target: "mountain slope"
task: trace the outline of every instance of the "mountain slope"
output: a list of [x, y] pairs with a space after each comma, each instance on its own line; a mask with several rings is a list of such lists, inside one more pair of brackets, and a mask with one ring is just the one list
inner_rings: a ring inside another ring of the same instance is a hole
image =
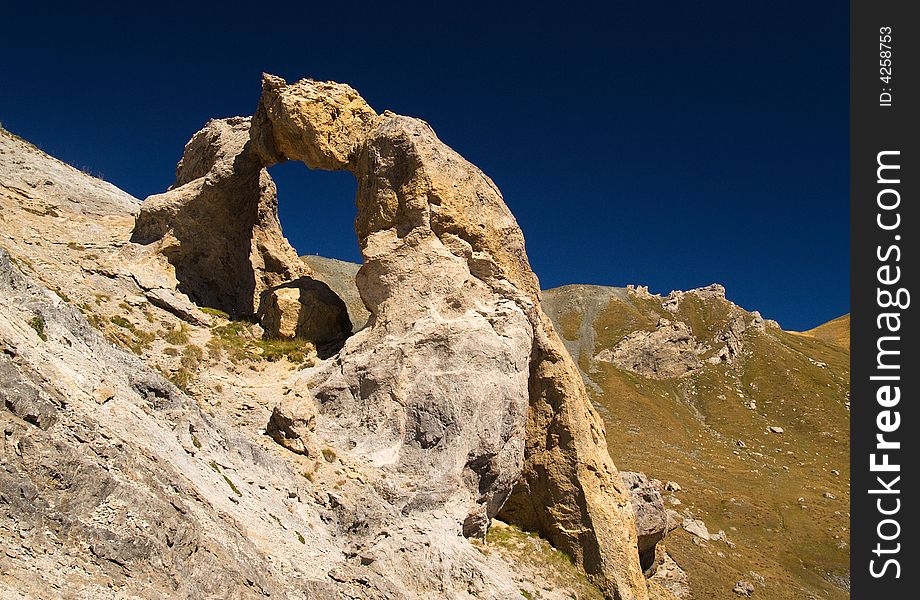
[[849, 350], [850, 342], [850, 315], [846, 314], [801, 334], [827, 342], [836, 344]]
[[760, 598], [848, 598], [849, 389], [848, 350], [833, 343], [788, 332], [726, 300], [721, 285], [656, 297], [645, 289], [567, 286], [546, 291], [543, 303], [576, 360], [607, 426], [609, 447], [618, 466], [674, 481], [683, 489], [670, 500], [687, 527], [694, 529], [691, 519], [702, 519], [710, 532], [725, 531], [724, 539], [708, 539], [679, 530], [666, 537], [667, 552], [687, 571], [695, 598], [727, 597], [738, 581], [753, 583]]

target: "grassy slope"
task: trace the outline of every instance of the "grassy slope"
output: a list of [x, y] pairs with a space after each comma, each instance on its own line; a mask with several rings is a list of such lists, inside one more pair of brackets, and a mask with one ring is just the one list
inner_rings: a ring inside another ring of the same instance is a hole
[[815, 328], [802, 333], [802, 335], [811, 337], [841, 346], [849, 350], [850, 342], [850, 315], [846, 314], [821, 325]]
[[[766, 585], [755, 592], [760, 598], [845, 598], [848, 578], [848, 409], [848, 351], [835, 344], [769, 327], [765, 332], [745, 332], [743, 356], [732, 365], [708, 365], [686, 378], [653, 381], [590, 358], [600, 350], [612, 347], [632, 330], [654, 328], [659, 317], [686, 321], [699, 339], [714, 347], [733, 310], [725, 300], [686, 296], [676, 316], [663, 310], [659, 301], [630, 294], [611, 297], [594, 319], [595, 349], [577, 358], [582, 369], [601, 390], [593, 395], [606, 421], [611, 453], [620, 469], [644, 471], [652, 476], [679, 482], [684, 490], [677, 495], [696, 517], [704, 520], [712, 533], [722, 528], [737, 546], [733, 549], [719, 541], [697, 546], [686, 532], [677, 529], [667, 540], [667, 549], [688, 574], [696, 598], [731, 597], [731, 589], [739, 579], [752, 580], [750, 570], [766, 578]], [[547, 292], [546, 297], [563, 335], [571, 338], [581, 329], [578, 285]], [[782, 426], [784, 434], [767, 433], [770, 425]], [[753, 399], [757, 409], [747, 407]]]

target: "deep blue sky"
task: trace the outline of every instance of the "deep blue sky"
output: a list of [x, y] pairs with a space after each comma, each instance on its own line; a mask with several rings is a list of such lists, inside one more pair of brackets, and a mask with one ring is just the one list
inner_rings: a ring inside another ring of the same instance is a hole
[[[495, 180], [525, 232], [530, 259], [545, 288], [571, 283], [648, 284], [654, 293], [723, 282], [731, 299], [792, 329], [809, 328], [848, 311], [848, 6], [839, 2], [673, 2], [609, 2], [593, 10], [566, 3], [564, 12], [525, 6], [503, 10], [448, 3], [434, 7], [363, 8], [355, 1], [336, 12], [332, 3], [282, 2], [196, 8], [193, 3], [98, 9], [76, 2], [67, 7], [22, 8], [27, 3], [6, 3], [0, 10], [0, 123], [56, 156], [101, 176], [140, 198], [167, 188], [186, 140], [210, 118], [253, 113], [260, 91], [260, 71], [272, 72], [291, 80], [306, 77], [350, 82], [374, 107], [425, 118], [444, 140]], [[274, 166], [285, 233], [300, 252], [360, 260], [354, 233], [354, 179], [347, 173], [310, 172], [300, 163]]]

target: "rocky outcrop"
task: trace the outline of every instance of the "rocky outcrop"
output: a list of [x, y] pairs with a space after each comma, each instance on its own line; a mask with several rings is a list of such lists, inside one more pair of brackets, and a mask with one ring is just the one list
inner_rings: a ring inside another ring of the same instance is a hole
[[651, 585], [659, 586], [680, 600], [688, 600], [693, 597], [692, 595], [689, 578], [687, 574], [673, 559], [668, 553], [662, 552], [660, 558], [656, 565], [654, 574], [650, 578]]
[[251, 152], [249, 138], [250, 118], [236, 117], [209, 121], [187, 144], [177, 170], [175, 183], [167, 192], [149, 197], [142, 205], [132, 237], [132, 242], [154, 245], [155, 251], [165, 256], [174, 268], [180, 291], [200, 305], [221, 309], [235, 316], [251, 315], [257, 312], [262, 294], [268, 289], [309, 273], [281, 232], [277, 211], [277, 193], [274, 183], [258, 158]]
[[301, 258], [312, 271], [311, 277], [328, 285], [331, 290], [344, 301], [347, 308], [349, 318], [352, 324], [353, 331], [358, 331], [366, 325], [370, 315], [360, 296], [355, 281], [360, 265], [354, 263], [313, 255], [301, 256]]
[[302, 337], [319, 345], [333, 344], [343, 341], [353, 331], [347, 308], [342, 299], [322, 282], [307, 276], [270, 288], [263, 293], [259, 306], [258, 318], [269, 339]]
[[466, 535], [480, 536], [496, 512], [525, 528], [539, 531], [568, 554], [612, 597], [645, 599], [648, 595], [635, 549], [636, 537], [628, 493], [607, 452], [603, 425], [588, 400], [578, 371], [539, 305], [539, 285], [528, 263], [522, 233], [495, 186], [484, 174], [442, 143], [425, 122], [387, 112], [377, 115], [350, 86], [305, 80], [291, 85], [276, 77], [264, 76], [262, 97], [252, 128], [253, 148], [264, 166], [287, 159], [304, 161], [310, 168], [351, 170], [358, 180], [356, 229], [365, 263], [357, 275], [358, 290], [371, 315], [367, 328], [350, 338], [329, 365], [305, 374], [318, 405], [317, 434], [418, 488], [418, 505], [440, 506]]
[[[445, 510], [440, 497], [417, 489], [395, 471], [349, 455], [351, 448], [320, 444], [322, 414], [311, 418], [314, 396], [296, 384], [301, 363], [259, 358], [258, 350], [278, 347], [254, 337], [261, 328], [194, 308], [211, 323], [149, 301], [144, 291], [174, 289], [173, 267], [148, 247], [128, 243], [139, 201], [0, 132], [0, 426], [0, 597], [211, 598], [421, 599], [442, 598], [503, 600], [546, 589], [541, 571], [521, 571], [511, 560], [462, 538], [456, 509]], [[290, 441], [301, 440], [305, 454], [290, 452], [265, 435], [273, 406], [281, 401], [278, 428]], [[422, 437], [431, 442], [438, 432], [425, 417]], [[556, 597], [572, 597], [568, 583], [555, 582]], [[185, 381], [175, 377], [180, 362], [192, 373]], [[188, 392], [178, 388], [165, 378], [175, 378]]]
[[652, 331], [636, 331], [629, 334], [612, 349], [603, 349], [594, 359], [609, 362], [627, 370], [651, 378], [660, 379], [683, 376], [699, 368], [702, 363], [699, 357], [702, 350], [688, 325], [681, 321], [673, 322], [667, 319], [660, 319], [656, 328]]
[[665, 536], [668, 531], [668, 516], [659, 488], [661, 483], [656, 480], [649, 480], [645, 473], [627, 472], [621, 472], [621, 477], [629, 489], [631, 502], [636, 518], [636, 527], [638, 538], [638, 548], [641, 564], [644, 570], [648, 571], [655, 563], [656, 553], [656, 546]]

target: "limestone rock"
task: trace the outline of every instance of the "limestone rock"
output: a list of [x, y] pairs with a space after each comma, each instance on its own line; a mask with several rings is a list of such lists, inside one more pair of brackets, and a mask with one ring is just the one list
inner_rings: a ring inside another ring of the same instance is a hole
[[602, 422], [589, 402], [578, 370], [540, 306], [539, 284], [529, 265], [522, 233], [494, 184], [483, 173], [441, 142], [425, 122], [389, 113], [377, 114], [348, 86], [305, 80], [289, 85], [278, 77], [264, 76], [262, 97], [250, 135], [264, 166], [286, 159], [301, 160], [313, 168], [351, 170], [358, 180], [356, 228], [364, 262], [357, 276], [357, 287], [371, 316], [367, 327], [349, 339], [330, 365], [310, 375], [318, 406], [317, 433], [419, 485], [420, 493], [462, 522], [464, 534], [478, 535], [504, 504], [503, 518], [541, 532], [557, 547], [565, 551], [612, 597], [646, 599], [647, 592], [637, 554], [634, 518], [627, 491], [608, 454]]
[[741, 580], [737, 582], [732, 591], [739, 596], [748, 597], [752, 596], [755, 590], [754, 585], [750, 582], [745, 580]]
[[355, 281], [360, 265], [349, 262], [312, 255], [307, 255], [300, 257], [312, 271], [311, 277], [328, 285], [331, 290], [344, 301], [347, 308], [353, 331], [358, 331], [366, 325], [370, 315], [363, 302], [357, 289]]
[[705, 524], [702, 520], [690, 518], [685, 518], [683, 521], [682, 526], [685, 530], [695, 536], [704, 540], [710, 540], [712, 536], [709, 532]]
[[282, 78], [263, 74], [263, 93], [255, 118], [255, 126], [252, 137], [256, 150], [267, 165], [286, 160], [300, 160], [311, 168], [337, 170], [353, 168], [362, 143], [370, 130], [377, 123], [377, 114], [354, 89], [347, 85], [330, 82], [308, 81], [309, 85], [288, 86]]
[[652, 582], [671, 592], [674, 596], [681, 600], [689, 600], [692, 596], [688, 574], [674, 561], [672, 557], [665, 552], [662, 556], [650, 580]]
[[319, 446], [315, 435], [316, 423], [316, 415], [312, 400], [296, 397], [290, 399], [285, 399], [274, 408], [266, 429], [266, 434], [283, 446], [294, 452], [315, 458], [319, 458]]
[[[446, 477], [424, 488], [389, 464], [376, 466], [346, 446], [334, 446], [335, 461], [311, 461], [266, 439], [265, 427], [273, 406], [295, 396], [316, 400], [294, 380], [322, 369], [298, 370], [290, 363], [244, 358], [238, 363], [213, 357], [202, 361], [188, 387], [197, 393], [194, 399], [162, 377], [174, 357], [163, 351], [174, 345], [156, 337], [148, 348], [142, 334], [179, 329], [190, 338], [182, 354], [217, 337], [206, 325], [181, 320], [170, 310], [139, 298], [152, 289], [175, 291], [174, 268], [152, 247], [129, 243], [139, 202], [112, 186], [98, 181], [0, 130], [0, 246], [0, 270], [0, 387], [6, 395], [0, 402], [0, 564], [0, 597], [58, 598], [66, 589], [81, 597], [246, 598], [391, 600], [441, 598], [502, 600], [543, 587], [507, 559], [480, 551], [460, 534], [468, 511], [458, 491], [473, 489]], [[439, 419], [421, 414], [411, 432], [425, 444], [439, 445]], [[517, 348], [515, 334], [505, 338], [500, 314], [491, 340]], [[450, 390], [451, 360], [444, 361], [438, 391]], [[46, 340], [39, 337], [31, 320], [41, 316]], [[452, 404], [450, 395], [427, 400], [431, 405]], [[116, 315], [134, 327], [137, 333], [109, 320]], [[371, 378], [356, 394], [372, 394]], [[564, 584], [553, 597], [572, 597]], [[472, 465], [487, 475], [492, 471], [475, 460]], [[325, 415], [316, 415], [318, 438]], [[510, 426], [519, 416], [506, 411]], [[458, 419], [478, 418], [463, 411]], [[496, 462], [496, 474], [507, 472]]]
[[662, 318], [654, 331], [636, 331], [628, 335], [613, 348], [601, 351], [595, 358], [602, 361], [610, 362], [624, 369], [650, 378], [661, 379], [684, 376], [699, 368], [702, 363], [699, 357], [702, 350], [687, 324], [682, 321], [673, 322]]
[[641, 563], [644, 570], [648, 570], [655, 561], [655, 554], [656, 544], [664, 538], [668, 530], [668, 515], [660, 491], [644, 473], [620, 471], [620, 475], [629, 489], [631, 502], [636, 516], [636, 527], [638, 538], [638, 549]]
[[305, 276], [294, 281], [273, 287], [263, 292], [258, 316], [268, 338], [304, 338], [319, 344], [325, 344], [343, 341], [351, 332], [352, 328], [347, 309], [342, 299], [323, 282]]
[[255, 314], [263, 290], [307, 274], [307, 270], [281, 232], [277, 211], [277, 192], [271, 177], [250, 149], [249, 136], [250, 118], [236, 117], [210, 121], [188, 141], [177, 169], [175, 184], [165, 193], [149, 197], [141, 206], [132, 238], [133, 242], [153, 245], [174, 267], [180, 290], [198, 304], [221, 309], [235, 316]]

